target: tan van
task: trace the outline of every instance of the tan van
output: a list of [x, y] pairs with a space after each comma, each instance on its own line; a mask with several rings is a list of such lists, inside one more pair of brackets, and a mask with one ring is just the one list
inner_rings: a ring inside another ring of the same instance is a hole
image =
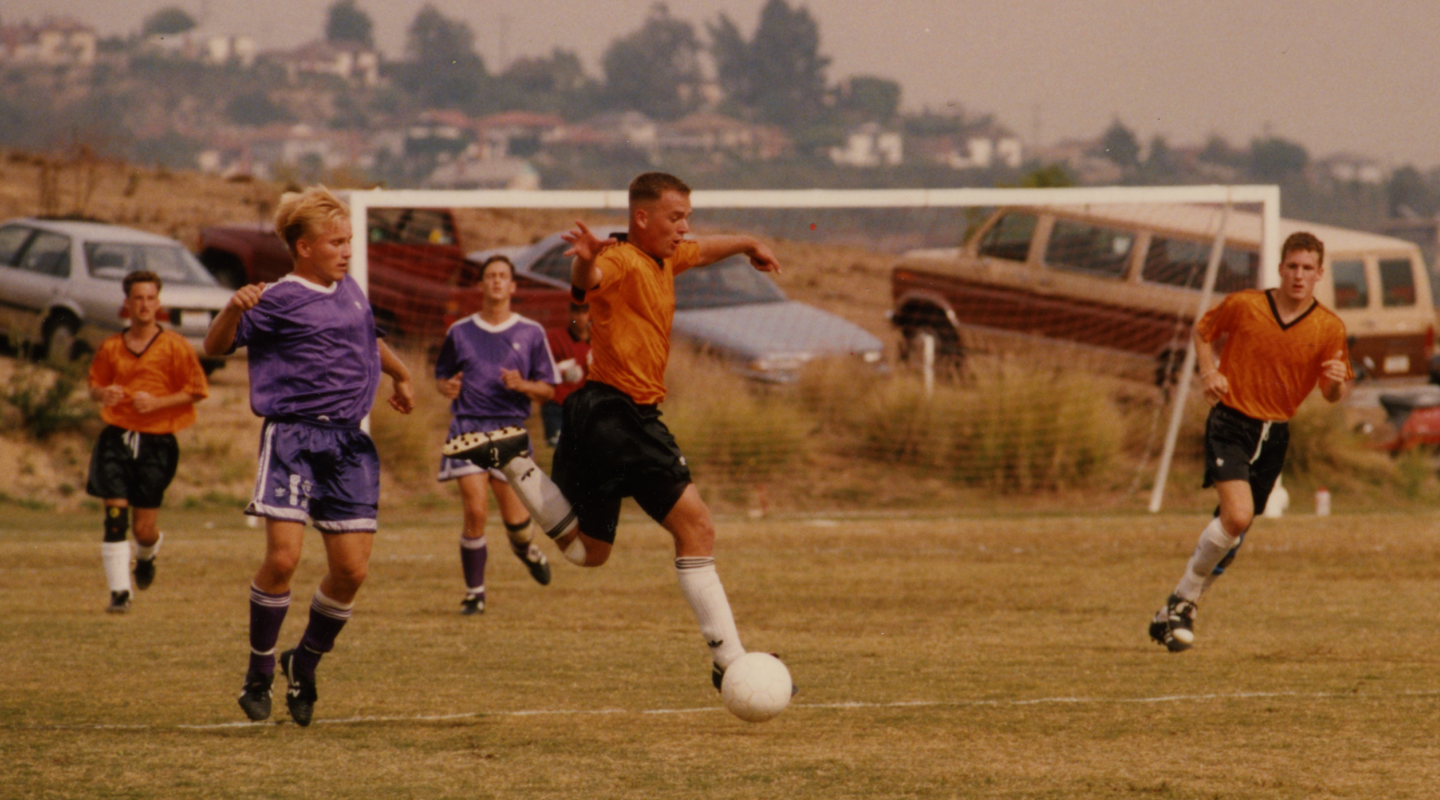
[[[961, 359], [968, 351], [994, 348], [1013, 336], [1057, 340], [1145, 358], [1163, 380], [1186, 346], [1214, 236], [1222, 218], [1220, 208], [1195, 205], [1096, 205], [1084, 206], [1005, 207], [994, 212], [961, 247], [907, 252], [892, 272], [892, 322], [904, 336], [902, 354], [912, 353], [921, 336], [934, 336], [940, 355]], [[1427, 376], [1434, 342], [1435, 317], [1428, 278], [1418, 246], [1404, 240], [1325, 225], [1281, 220], [1281, 238], [1301, 229], [1311, 231], [1326, 244], [1325, 273], [1315, 292], [1320, 302], [1335, 310], [1346, 325], [1357, 373], [1383, 378]], [[1260, 275], [1261, 220], [1258, 213], [1231, 211], [1216, 288], [1216, 303], [1227, 292], [1277, 285], [1278, 275]]]

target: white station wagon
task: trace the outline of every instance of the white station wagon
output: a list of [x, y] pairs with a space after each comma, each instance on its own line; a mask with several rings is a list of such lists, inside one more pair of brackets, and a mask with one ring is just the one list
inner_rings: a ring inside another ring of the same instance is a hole
[[[52, 359], [75, 362], [95, 350], [104, 338], [129, 326], [121, 314], [123, 301], [122, 279], [131, 271], [150, 270], [163, 280], [161, 323], [183, 336], [199, 351], [212, 318], [227, 304], [232, 292], [220, 286], [187, 249], [173, 239], [125, 227], [91, 222], [22, 218], [0, 223], [0, 332], [12, 346]], [[223, 359], [201, 359], [207, 373], [223, 363]]]

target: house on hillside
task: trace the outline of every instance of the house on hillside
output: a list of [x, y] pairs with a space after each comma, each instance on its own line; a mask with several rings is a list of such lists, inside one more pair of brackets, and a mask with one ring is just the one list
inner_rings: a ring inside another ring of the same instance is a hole
[[1337, 183], [1379, 185], [1386, 181], [1387, 171], [1381, 164], [1372, 158], [1352, 153], [1338, 153], [1313, 161], [1311, 168], [1316, 175]]
[[535, 155], [545, 144], [561, 141], [566, 137], [567, 121], [556, 115], [525, 111], [509, 111], [477, 119], [474, 123], [477, 143], [483, 143], [483, 158], [496, 159], [508, 157], [526, 158]]
[[529, 162], [521, 158], [505, 157], [489, 160], [460, 157], [441, 164], [425, 179], [421, 188], [456, 190], [488, 190], [493, 189], [516, 190], [537, 190], [541, 188], [540, 174]]
[[210, 65], [220, 66], [233, 64], [245, 68], [253, 67], [258, 54], [258, 47], [252, 36], [205, 30], [198, 28], [178, 34], [152, 34], [145, 39], [142, 45], [143, 51]]
[[727, 155], [750, 161], [768, 161], [785, 156], [793, 150], [793, 142], [783, 130], [773, 127], [753, 124], [712, 112], [697, 112], [676, 121], [657, 126], [656, 147], [666, 152], [681, 151], [711, 155]]
[[15, 25], [0, 25], [0, 64], [12, 66], [75, 66], [88, 67], [95, 63], [97, 48], [97, 36], [92, 28], [70, 17], [50, 17], [37, 24], [26, 22]]
[[903, 136], [900, 132], [886, 129], [877, 123], [868, 122], [851, 131], [842, 146], [830, 148], [829, 153], [832, 162], [845, 166], [862, 167], [895, 166], [903, 162], [904, 152]]
[[1032, 149], [1032, 158], [1044, 164], [1061, 164], [1082, 185], [1111, 185], [1119, 182], [1123, 176], [1123, 171], [1117, 164], [1101, 155], [1102, 149], [1097, 140], [1066, 139], [1053, 144]]
[[1019, 168], [1024, 161], [1024, 147], [1019, 137], [999, 126], [988, 125], [961, 132], [909, 137], [907, 143], [913, 157], [946, 166], [953, 169], [989, 169], [995, 167]]
[[282, 66], [293, 84], [303, 76], [318, 75], [329, 75], [367, 88], [378, 86], [380, 79], [380, 60], [377, 52], [358, 43], [341, 41], [314, 40], [292, 50], [267, 52], [266, 58]]

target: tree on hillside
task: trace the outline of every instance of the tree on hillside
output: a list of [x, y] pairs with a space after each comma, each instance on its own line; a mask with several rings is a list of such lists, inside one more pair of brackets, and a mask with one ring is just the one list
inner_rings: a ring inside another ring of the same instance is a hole
[[182, 9], [172, 6], [163, 8], [146, 17], [143, 22], [141, 32], [142, 37], [147, 37], [155, 35], [174, 35], [189, 31], [197, 27], [196, 21], [186, 12]]
[[1101, 137], [1100, 146], [1103, 156], [1125, 170], [1134, 169], [1139, 163], [1140, 145], [1134, 133], [1116, 118]]
[[1386, 185], [1388, 215], [1392, 218], [1432, 217], [1440, 208], [1440, 192], [1435, 184], [1428, 180], [1413, 166], [1408, 164], [1395, 170]]
[[449, 108], [473, 107], [479, 103], [488, 77], [482, 59], [473, 49], [474, 35], [465, 23], [447, 18], [428, 2], [417, 14], [407, 31], [406, 53], [409, 61], [400, 68], [397, 78], [400, 85], [426, 107]]
[[860, 75], [852, 77], [844, 83], [838, 98], [840, 109], [849, 115], [865, 121], [872, 121], [884, 123], [891, 121], [899, 111], [902, 88], [898, 82], [881, 77]]
[[1301, 172], [1308, 165], [1308, 154], [1304, 147], [1296, 143], [1277, 137], [1252, 140], [1250, 150], [1250, 171], [1253, 177], [1266, 181], [1275, 181]]
[[370, 49], [374, 49], [373, 30], [373, 21], [369, 15], [358, 7], [355, 0], [337, 0], [328, 9], [325, 30], [325, 39], [330, 42], [344, 42], [358, 44]]
[[583, 119], [603, 107], [604, 99], [593, 78], [585, 74], [581, 60], [575, 52], [556, 47], [548, 56], [528, 56], [515, 59], [495, 81], [494, 92], [497, 107], [520, 109], [559, 114], [569, 119]]
[[733, 21], [724, 13], [712, 24], [707, 25], [720, 86], [732, 103], [751, 110], [764, 121], [792, 128], [813, 124], [821, 115], [827, 89], [825, 73], [831, 59], [820, 54], [818, 23], [803, 6], [791, 8], [785, 0], [768, 0], [762, 11], [754, 38], [747, 43]]
[[700, 75], [698, 56], [700, 46], [693, 27], [690, 23], [671, 17], [666, 4], [656, 3], [640, 29], [612, 43], [602, 57], [607, 95], [616, 106], [641, 112], [660, 120], [675, 120], [698, 107]]

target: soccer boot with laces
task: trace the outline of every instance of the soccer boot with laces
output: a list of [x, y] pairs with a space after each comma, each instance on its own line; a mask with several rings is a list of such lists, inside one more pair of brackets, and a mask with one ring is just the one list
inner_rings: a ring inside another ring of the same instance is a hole
[[313, 718], [313, 709], [318, 697], [313, 679], [307, 681], [293, 669], [293, 661], [297, 650], [291, 649], [282, 653], [279, 659], [280, 667], [287, 680], [286, 703], [293, 720], [302, 727], [308, 726]]
[[474, 615], [483, 614], [485, 610], [485, 600], [484, 595], [467, 595], [462, 601], [461, 615]]
[[110, 603], [106, 610], [108, 613], [117, 614], [127, 613], [131, 606], [131, 593], [128, 591], [112, 591], [110, 594]]
[[240, 706], [248, 718], [252, 721], [262, 721], [270, 717], [272, 706], [272, 694], [273, 674], [249, 673], [238, 701]]
[[1171, 652], [1180, 652], [1191, 648], [1194, 643], [1193, 627], [1197, 609], [1196, 604], [1172, 594], [1168, 599], [1166, 605], [1157, 611], [1149, 626], [1149, 635], [1156, 642], [1163, 645]]
[[133, 574], [135, 587], [139, 590], [144, 590], [149, 588], [152, 584], [154, 580], [156, 572], [155, 563], [155, 557], [147, 559], [137, 559], [134, 567]]
[[534, 580], [541, 585], [548, 585], [551, 580], [551, 572], [547, 559], [541, 550], [534, 542], [519, 544], [511, 542], [512, 550], [515, 554], [526, 566]]
[[461, 434], [448, 440], [441, 451], [449, 458], [468, 460], [484, 469], [498, 469], [515, 457], [526, 453], [529, 449], [529, 435], [525, 428], [517, 426], [509, 426], [493, 431]]

